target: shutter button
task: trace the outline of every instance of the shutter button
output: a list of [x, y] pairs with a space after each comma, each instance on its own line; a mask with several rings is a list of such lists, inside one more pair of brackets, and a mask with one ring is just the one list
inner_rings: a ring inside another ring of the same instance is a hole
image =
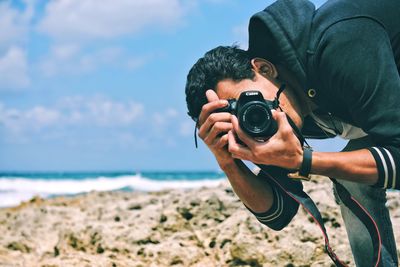
[[308, 96], [311, 98], [315, 97], [316, 93], [316, 90], [314, 89], [309, 89], [308, 92]]

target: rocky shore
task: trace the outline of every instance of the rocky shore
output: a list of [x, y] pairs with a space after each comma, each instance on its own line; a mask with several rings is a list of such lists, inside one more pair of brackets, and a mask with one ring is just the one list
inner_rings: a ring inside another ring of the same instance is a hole
[[[203, 188], [187, 190], [173, 190], [149, 193], [131, 192], [94, 192], [78, 196], [45, 200], [37, 198], [13, 208], [0, 209], [0, 266], [130, 266], [273, 266], [333, 266], [329, 258], [324, 252], [324, 243], [320, 231], [302, 209], [287, 228], [278, 232], [273, 231], [259, 223], [244, 207], [231, 189], [227, 182], [215, 188]], [[326, 222], [326, 226], [335, 252], [351, 266], [354, 266], [340, 212], [333, 199], [329, 179], [322, 178], [317, 181], [306, 183], [306, 190], [318, 205]], [[398, 192], [390, 192], [388, 202], [397, 240], [400, 241], [400, 198]]]

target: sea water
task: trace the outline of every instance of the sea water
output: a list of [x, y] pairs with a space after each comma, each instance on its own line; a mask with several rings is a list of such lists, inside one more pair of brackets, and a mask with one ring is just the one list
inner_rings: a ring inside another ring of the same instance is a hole
[[7, 172], [5, 173], [0, 173], [0, 207], [4, 207], [17, 205], [22, 201], [26, 201], [35, 196], [39, 196], [43, 198], [53, 197], [63, 195], [74, 195], [94, 191], [108, 191], [113, 190], [136, 191], [157, 191], [166, 189], [183, 188], [210, 187], [217, 186], [225, 179], [225, 175], [220, 172], [138, 172], [33, 172]]

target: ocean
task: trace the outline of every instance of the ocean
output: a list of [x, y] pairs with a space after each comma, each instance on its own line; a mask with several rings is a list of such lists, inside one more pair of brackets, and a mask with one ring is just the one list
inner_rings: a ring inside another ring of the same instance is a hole
[[0, 173], [0, 207], [7, 207], [17, 205], [22, 201], [26, 201], [35, 196], [46, 198], [69, 195], [74, 195], [94, 191], [109, 191], [113, 190], [136, 191], [158, 191], [166, 189], [183, 188], [211, 187], [216, 186], [225, 180], [225, 174], [221, 172], [142, 172], [138, 173], [130, 172], [8, 172], [4, 173]]

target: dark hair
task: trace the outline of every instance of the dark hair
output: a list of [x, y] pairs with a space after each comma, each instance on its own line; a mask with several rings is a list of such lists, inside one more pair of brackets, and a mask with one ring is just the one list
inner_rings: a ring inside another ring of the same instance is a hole
[[236, 46], [219, 46], [209, 51], [193, 65], [187, 76], [187, 80], [185, 89], [186, 95], [186, 99], [188, 110], [188, 115], [194, 120], [196, 121], [201, 111], [202, 106], [208, 102], [205, 93], [209, 88], [215, 90], [217, 83], [225, 79], [231, 79], [234, 81], [239, 81], [245, 79], [253, 79], [255, 75], [252, 69], [250, 58], [247, 51], [240, 49]]

